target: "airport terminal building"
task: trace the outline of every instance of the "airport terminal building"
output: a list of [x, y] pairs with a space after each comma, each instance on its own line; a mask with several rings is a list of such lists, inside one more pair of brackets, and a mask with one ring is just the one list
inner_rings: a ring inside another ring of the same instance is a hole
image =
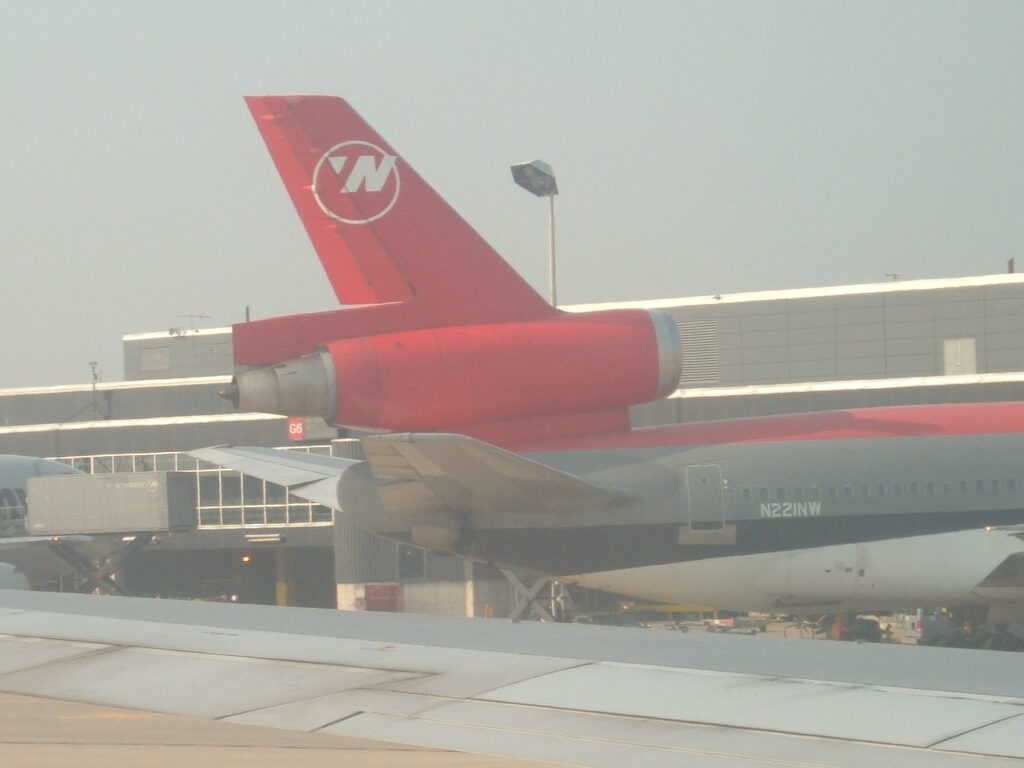
[[[163, 536], [128, 564], [122, 577], [135, 593], [325, 606], [382, 608], [477, 615], [505, 615], [511, 599], [506, 583], [494, 569], [383, 540], [357, 529], [325, 507], [292, 497], [281, 487], [199, 463], [184, 452], [224, 443], [282, 447], [358, 458], [357, 435], [319, 422], [267, 414], [236, 413], [219, 394], [233, 374], [230, 328], [137, 334], [123, 337], [125, 381], [0, 390], [0, 453], [54, 457], [89, 473], [166, 471], [196, 474], [197, 529]], [[631, 409], [634, 426], [882, 405], [1018, 400], [1024, 380], [1024, 275], [1000, 275], [735, 294], [568, 308], [573, 311], [629, 306], [663, 310], [677, 321], [683, 346], [683, 368], [678, 390], [668, 398]]]

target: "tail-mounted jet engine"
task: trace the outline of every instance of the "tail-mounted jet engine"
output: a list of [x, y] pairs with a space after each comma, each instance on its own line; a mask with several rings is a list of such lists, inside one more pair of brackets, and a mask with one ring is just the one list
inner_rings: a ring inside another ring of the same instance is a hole
[[[239, 373], [224, 394], [241, 410], [320, 417], [335, 425], [392, 431], [447, 430], [462, 426], [619, 409], [662, 397], [677, 389], [681, 368], [681, 349], [676, 322], [665, 313], [637, 309], [575, 313], [554, 311], [550, 317], [519, 322], [450, 326], [359, 336], [318, 343], [315, 352]], [[260, 321], [262, 333], [274, 319]]]

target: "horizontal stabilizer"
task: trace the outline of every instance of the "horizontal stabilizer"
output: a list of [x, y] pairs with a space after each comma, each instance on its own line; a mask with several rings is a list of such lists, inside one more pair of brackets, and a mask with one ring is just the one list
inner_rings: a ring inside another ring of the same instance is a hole
[[362, 439], [365, 456], [379, 484], [378, 490], [385, 506], [395, 512], [412, 513], [408, 500], [419, 499], [424, 511], [444, 509], [460, 512], [493, 513], [506, 517], [528, 514], [569, 514], [580, 511], [602, 509], [630, 501], [634, 496], [624, 491], [595, 485], [574, 475], [563, 472], [464, 435], [452, 434], [414, 433], [374, 436]]

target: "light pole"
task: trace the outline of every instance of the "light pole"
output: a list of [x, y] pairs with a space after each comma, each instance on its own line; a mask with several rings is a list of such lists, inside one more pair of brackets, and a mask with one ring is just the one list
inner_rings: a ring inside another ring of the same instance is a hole
[[557, 306], [556, 277], [554, 197], [558, 194], [557, 183], [551, 166], [539, 159], [531, 162], [515, 164], [510, 167], [514, 181], [520, 186], [538, 197], [547, 197], [549, 201], [549, 256], [550, 278], [550, 298], [552, 306]]

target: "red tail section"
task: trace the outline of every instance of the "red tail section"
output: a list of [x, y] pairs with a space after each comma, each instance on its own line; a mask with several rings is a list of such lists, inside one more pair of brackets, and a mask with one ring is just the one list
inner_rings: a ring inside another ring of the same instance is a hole
[[345, 101], [335, 96], [264, 96], [245, 99], [339, 299], [342, 304], [413, 303], [417, 327], [438, 327], [459, 323], [525, 320], [553, 313], [552, 309]]
[[335, 424], [390, 431], [456, 430], [504, 443], [629, 428], [628, 406], [664, 395], [676, 388], [680, 367], [678, 335], [672, 318], [640, 310], [566, 314], [548, 305], [342, 99], [331, 97], [249, 97], [248, 104], [339, 299], [353, 306], [329, 312], [272, 318], [234, 326], [235, 363], [263, 367], [241, 372], [229, 392], [239, 408], [298, 416], [321, 416]]

